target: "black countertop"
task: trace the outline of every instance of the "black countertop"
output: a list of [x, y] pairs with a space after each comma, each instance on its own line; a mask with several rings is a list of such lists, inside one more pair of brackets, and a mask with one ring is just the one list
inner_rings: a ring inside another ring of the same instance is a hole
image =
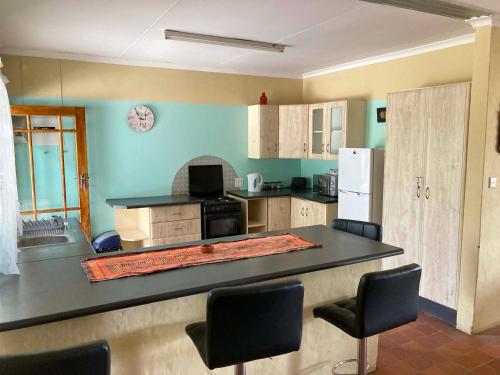
[[289, 196], [313, 201], [325, 204], [334, 203], [338, 203], [338, 197], [334, 197], [321, 195], [309, 189], [301, 191], [297, 191], [286, 188], [285, 189], [263, 190], [259, 192], [250, 192], [246, 190], [232, 191], [228, 191], [227, 193], [238, 197], [243, 199], [264, 198], [276, 197]]
[[[80, 264], [81, 260], [90, 256], [90, 248], [88, 254], [73, 253], [59, 258], [49, 257], [39, 260], [24, 261], [19, 263], [20, 275], [0, 275], [0, 331], [5, 331], [123, 308], [202, 293], [217, 287], [240, 285], [279, 278], [363, 262], [404, 253], [402, 249], [387, 245], [323, 226], [312, 226], [270, 233], [294, 233], [308, 240], [321, 243], [323, 247], [294, 252], [227, 262], [203, 265], [142, 276], [92, 283], [88, 281]], [[225, 241], [259, 236], [259, 234], [224, 237]], [[208, 243], [220, 241], [220, 239], [196, 241], [190, 243]], [[66, 246], [60, 245], [61, 250]], [[174, 247], [178, 245], [162, 247]]]
[[180, 205], [187, 204], [202, 203], [204, 199], [196, 198], [192, 197], [188, 195], [171, 195], [169, 196], [162, 196], [142, 197], [124, 198], [110, 199], [106, 199], [106, 203], [114, 208], [129, 209], [133, 208], [152, 207], [159, 206]]

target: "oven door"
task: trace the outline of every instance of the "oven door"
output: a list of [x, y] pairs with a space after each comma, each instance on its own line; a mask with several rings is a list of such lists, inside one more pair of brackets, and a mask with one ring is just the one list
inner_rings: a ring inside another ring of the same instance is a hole
[[241, 217], [239, 212], [233, 212], [230, 213], [206, 214], [204, 219], [203, 234], [203, 239], [215, 238], [228, 236], [237, 235], [241, 234]]

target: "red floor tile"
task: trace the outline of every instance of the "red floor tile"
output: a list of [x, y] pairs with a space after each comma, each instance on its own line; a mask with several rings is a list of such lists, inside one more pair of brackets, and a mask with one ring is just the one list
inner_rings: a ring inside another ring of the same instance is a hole
[[418, 321], [385, 333], [379, 336], [379, 358], [375, 375], [450, 375], [473, 374], [482, 375], [500, 375], [500, 327], [491, 329], [480, 335], [470, 336], [457, 330], [445, 323], [426, 314], [420, 314]]

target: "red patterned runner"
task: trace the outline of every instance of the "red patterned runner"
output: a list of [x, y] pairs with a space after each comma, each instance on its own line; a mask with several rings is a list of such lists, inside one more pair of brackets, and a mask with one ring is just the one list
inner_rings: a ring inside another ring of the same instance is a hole
[[288, 233], [255, 238], [250, 238], [236, 241], [213, 243], [213, 253], [202, 252], [202, 245], [194, 245], [175, 248], [129, 253], [82, 260], [81, 264], [90, 282], [102, 281], [137, 275], [142, 275], [174, 269], [188, 267], [196, 265], [228, 261], [270, 255], [320, 247], [321, 244], [310, 242], [296, 235]]

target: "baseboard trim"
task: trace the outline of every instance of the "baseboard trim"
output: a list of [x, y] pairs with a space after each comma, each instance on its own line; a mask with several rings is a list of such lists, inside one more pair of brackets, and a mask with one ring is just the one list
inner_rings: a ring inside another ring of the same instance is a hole
[[422, 297], [419, 297], [419, 309], [424, 312], [428, 314], [446, 322], [456, 328], [457, 316], [457, 311], [445, 306]]

